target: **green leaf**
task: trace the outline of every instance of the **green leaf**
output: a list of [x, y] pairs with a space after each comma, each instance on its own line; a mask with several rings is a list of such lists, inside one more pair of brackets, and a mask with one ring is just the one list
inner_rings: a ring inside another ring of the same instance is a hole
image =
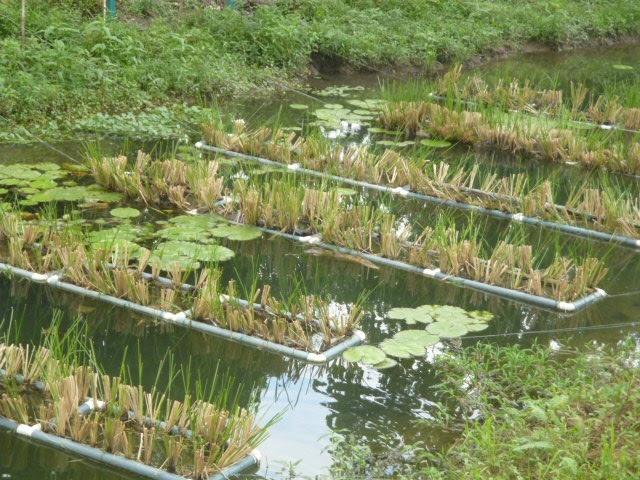
[[308, 105], [302, 104], [298, 104], [294, 103], [289, 105], [289, 108], [296, 110], [306, 110], [309, 108]]
[[405, 320], [407, 324], [412, 325], [418, 323], [416, 322], [427, 324], [433, 322], [434, 319], [430, 313], [424, 309], [419, 308], [392, 308], [387, 314], [387, 318], [398, 320]]
[[222, 225], [210, 230], [210, 234], [215, 237], [227, 238], [234, 241], [247, 241], [256, 239], [262, 236], [262, 231], [256, 227], [239, 225]]
[[431, 334], [446, 338], [454, 338], [462, 336], [468, 333], [467, 327], [465, 324], [455, 323], [447, 321], [438, 321], [427, 326], [426, 331]]
[[374, 365], [379, 364], [386, 359], [385, 353], [378, 347], [367, 345], [362, 345], [360, 346], [353, 347], [343, 352], [343, 358], [349, 362], [361, 362], [370, 365]]
[[450, 142], [445, 140], [429, 139], [423, 139], [420, 143], [421, 145], [426, 146], [432, 148], [447, 148], [451, 146], [453, 144]]
[[373, 365], [373, 367], [379, 370], [391, 368], [397, 365], [397, 361], [394, 360], [389, 358], [387, 358], [381, 362], [377, 364]]
[[612, 65], [612, 68], [618, 70], [622, 70], [627, 71], [634, 70], [634, 67], [629, 65], [621, 64], [616, 64]]
[[118, 208], [115, 208], [110, 211], [110, 213], [113, 217], [125, 219], [138, 217], [141, 214], [139, 210], [129, 207], [122, 207]]

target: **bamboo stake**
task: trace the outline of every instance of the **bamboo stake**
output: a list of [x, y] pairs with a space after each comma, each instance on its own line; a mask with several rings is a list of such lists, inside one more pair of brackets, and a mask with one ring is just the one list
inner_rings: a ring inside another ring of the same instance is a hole
[[26, 37], [26, 0], [21, 0], [21, 36], [22, 42], [24, 42]]

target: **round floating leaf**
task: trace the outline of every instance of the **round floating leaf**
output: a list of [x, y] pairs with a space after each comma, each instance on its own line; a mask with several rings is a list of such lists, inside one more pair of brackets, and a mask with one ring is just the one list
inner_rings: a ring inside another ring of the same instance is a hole
[[421, 145], [426, 146], [432, 148], [447, 148], [451, 146], [451, 142], [445, 140], [429, 139], [423, 139], [420, 143]]
[[622, 70], [627, 71], [634, 70], [634, 67], [629, 65], [621, 64], [616, 64], [612, 65], [612, 68], [618, 70]]
[[468, 333], [467, 325], [465, 324], [455, 323], [447, 321], [439, 321], [427, 326], [426, 331], [431, 334], [446, 338], [454, 338], [462, 336]]
[[327, 103], [329, 104], [324, 104], [323, 106], [325, 109], [338, 110], [336, 109], [345, 110], [342, 104], [335, 104]]
[[391, 319], [400, 320], [405, 320], [407, 324], [412, 325], [418, 322], [427, 324], [433, 322], [434, 319], [430, 313], [424, 310], [421, 310], [419, 306], [419, 308], [393, 308], [387, 313], [387, 317]]
[[288, 107], [295, 110], [305, 110], [309, 108], [308, 105], [302, 104], [294, 104], [296, 103], [288, 105], [290, 106]]
[[226, 261], [234, 257], [235, 253], [231, 250], [225, 247], [218, 245], [203, 245], [195, 242], [181, 241], [170, 241], [159, 244], [153, 253], [150, 261], [157, 262], [162, 268], [169, 267], [175, 263], [192, 268], [199, 268], [199, 262], [207, 262], [209, 263]]
[[262, 231], [255, 227], [239, 225], [222, 225], [211, 230], [210, 234], [215, 237], [227, 238], [234, 241], [247, 241], [256, 239], [262, 236]]
[[482, 331], [488, 328], [489, 326], [488, 324], [484, 323], [466, 323], [465, 326], [469, 332], [477, 332]]
[[110, 211], [110, 214], [114, 217], [123, 219], [134, 218], [140, 216], [140, 211], [134, 208], [128, 207], [121, 207], [119, 208], [115, 208]]
[[386, 359], [386, 355], [380, 348], [368, 345], [362, 345], [360, 346], [353, 347], [343, 352], [343, 358], [349, 362], [361, 362], [370, 365], [374, 365], [379, 364]]
[[397, 358], [405, 359], [412, 358], [416, 349], [415, 345], [409, 345], [393, 339], [387, 339], [381, 342], [379, 346], [382, 351], [388, 355]]
[[398, 332], [394, 335], [393, 339], [397, 341], [402, 342], [406, 344], [411, 344], [419, 346], [425, 348], [437, 344], [440, 340], [438, 336], [430, 333], [424, 330], [406, 330]]
[[389, 358], [387, 358], [381, 362], [377, 364], [373, 365], [374, 368], [379, 370], [391, 368], [397, 365], [397, 361], [394, 360]]

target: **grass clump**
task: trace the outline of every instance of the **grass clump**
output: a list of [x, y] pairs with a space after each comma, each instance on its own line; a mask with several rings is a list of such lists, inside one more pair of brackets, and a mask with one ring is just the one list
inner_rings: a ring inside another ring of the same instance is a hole
[[[442, 452], [433, 452], [420, 443], [406, 445], [392, 439], [378, 439], [383, 446], [377, 449], [350, 437], [336, 438], [331, 446], [334, 459], [332, 473], [351, 478], [365, 476], [369, 478], [387, 477], [389, 471], [398, 471], [400, 478], [423, 479], [475, 479], [488, 477], [498, 479], [584, 479], [635, 478], [640, 467], [637, 453], [640, 448], [638, 421], [640, 407], [638, 358], [632, 341], [614, 348], [590, 348], [581, 352], [554, 352], [540, 345], [529, 348], [481, 344], [450, 354], [437, 357], [435, 365], [443, 381], [436, 388], [447, 400], [452, 416], [438, 421], [438, 425], [457, 431], [457, 439]], [[466, 420], [474, 413], [475, 420]]]
[[[557, 182], [549, 179], [537, 182], [520, 173], [501, 177], [490, 171], [481, 170], [476, 164], [470, 165], [466, 161], [452, 164], [405, 156], [391, 149], [379, 154], [363, 146], [350, 145], [345, 148], [317, 135], [303, 137], [291, 132], [263, 127], [255, 130], [247, 130], [243, 121], [237, 120], [230, 133], [216, 123], [204, 126], [203, 132], [207, 143], [220, 148], [256, 156], [261, 156], [287, 164], [298, 163], [307, 168], [381, 185], [407, 188], [414, 192], [444, 198], [511, 213], [520, 213], [614, 233], [619, 232], [632, 237], [639, 237], [640, 209], [637, 198], [624, 187], [613, 181], [596, 182], [587, 180], [572, 185], [569, 193], [561, 192]], [[566, 196], [566, 204], [559, 204], [557, 197]]]

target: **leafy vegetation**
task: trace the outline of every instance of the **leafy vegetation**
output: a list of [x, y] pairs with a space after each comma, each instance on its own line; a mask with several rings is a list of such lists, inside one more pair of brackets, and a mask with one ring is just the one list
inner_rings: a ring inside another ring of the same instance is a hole
[[392, 437], [377, 439], [382, 448], [373, 448], [369, 442], [348, 435], [334, 437], [330, 448], [334, 461], [331, 471], [333, 478], [473, 479], [482, 478], [509, 479], [584, 479], [635, 478], [640, 468], [638, 416], [640, 412], [640, 373], [635, 343], [630, 340], [622, 346], [604, 349], [591, 347], [581, 352], [554, 352], [541, 345], [528, 348], [482, 344], [435, 358], [435, 366], [442, 380], [436, 389], [454, 402], [456, 411], [441, 417], [438, 423], [459, 433], [458, 439], [442, 452], [431, 451], [420, 443], [406, 445]]
[[[20, 37], [20, 2], [4, 2], [0, 14], [0, 113], [4, 131], [19, 125], [38, 125], [45, 131], [71, 127], [71, 119], [90, 117], [96, 113], [115, 114], [146, 109], [157, 104], [208, 104], [212, 99], [236, 97], [252, 93], [268, 93], [290, 86], [312, 63], [370, 69], [404, 66], [426, 66], [517, 47], [531, 41], [554, 45], [578, 45], [589, 41], [637, 34], [640, 23], [640, 6], [635, 0], [536, 1], [526, 2], [457, 0], [452, 2], [335, 0], [282, 0], [256, 7], [241, 4], [237, 10], [216, 7], [216, 2], [127, 0], [119, 2], [119, 21], [102, 21], [100, 2], [63, 0], [29, 0], [24, 42]], [[89, 119], [81, 124], [83, 128], [95, 123]]]

